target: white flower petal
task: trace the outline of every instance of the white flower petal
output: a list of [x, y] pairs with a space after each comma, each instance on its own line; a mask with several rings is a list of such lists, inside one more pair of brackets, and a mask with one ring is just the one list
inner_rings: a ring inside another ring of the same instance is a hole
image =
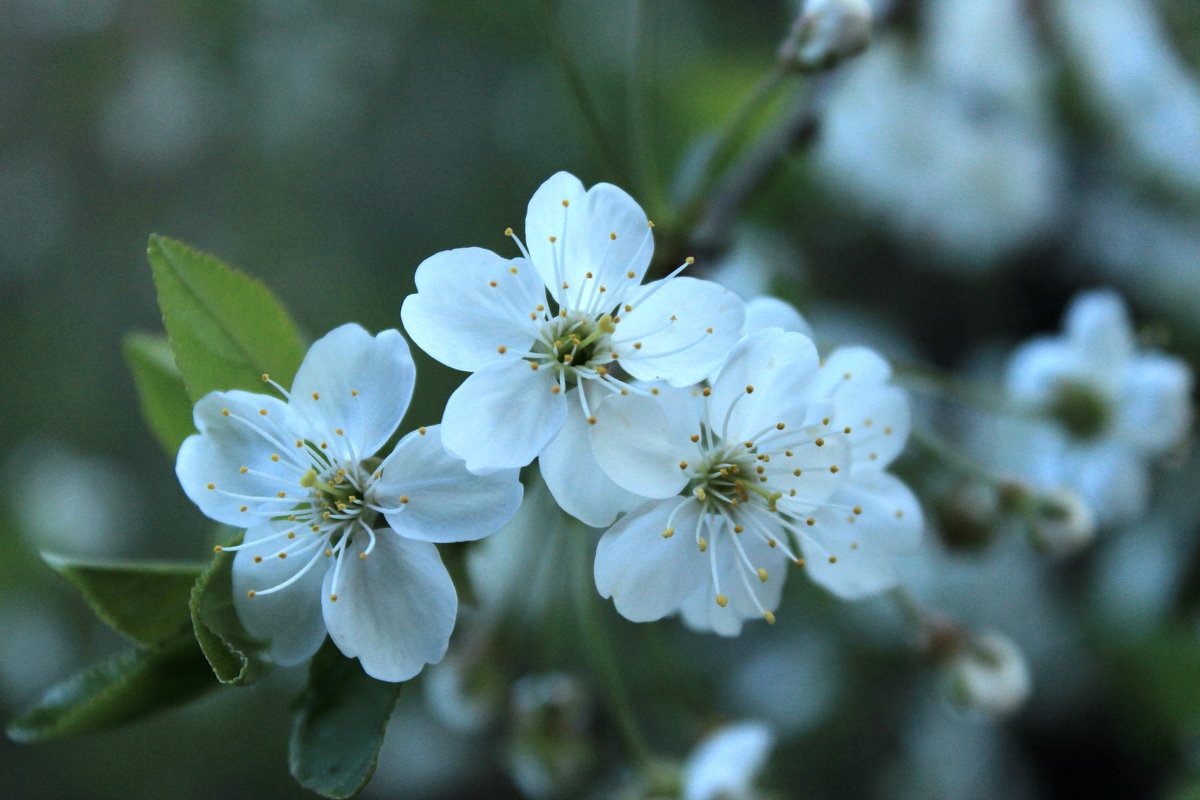
[[[781, 550], [770, 547], [749, 528], [742, 534], [733, 533], [730, 526], [722, 521], [720, 531], [714, 530], [712, 524], [705, 527], [709, 550], [705, 554], [706, 560], [715, 554], [719, 585], [714, 584], [711, 575], [711, 565], [701, 587], [681, 607], [684, 624], [694, 631], [716, 633], [723, 636], [735, 636], [740, 634], [744, 621], [763, 618], [763, 611], [772, 612], [778, 607], [789, 564]], [[717, 593], [728, 598], [724, 608], [716, 602]], [[737, 549], [739, 543], [747, 556], [744, 561]], [[762, 582], [758, 569], [764, 570], [768, 580]]]
[[[184, 491], [206, 516], [223, 523], [245, 528], [257, 521], [256, 512], [285, 512], [294, 506], [297, 498], [308, 493], [299, 485], [299, 473], [292, 461], [296, 437], [304, 435], [306, 424], [287, 404], [271, 396], [239, 391], [208, 393], [194, 407], [194, 421], [199, 432], [184, 441], [177, 456], [176, 473]], [[282, 499], [276, 496], [281, 490], [291, 495]]]
[[1125, 303], [1116, 292], [1104, 290], [1085, 292], [1074, 298], [1066, 314], [1064, 328], [1071, 347], [1082, 356], [1090, 369], [1099, 375], [1108, 374], [1132, 356], [1134, 349], [1133, 331]]
[[617, 486], [643, 497], [664, 498], [678, 494], [687, 483], [688, 474], [679, 464], [698, 455], [696, 447], [690, 440], [691, 435], [699, 433], [700, 425], [696, 404], [690, 389], [677, 389], [661, 386], [655, 388], [659, 394], [645, 396], [633, 394], [608, 398], [597, 414], [597, 421], [591, 431], [591, 447], [595, 460]]
[[[343, 563], [337, 586], [333, 586], [334, 569], [327, 571], [322, 589], [324, 619], [331, 637], [343, 654], [359, 659], [365, 672], [378, 680], [396, 682], [408, 680], [420, 672], [425, 664], [438, 662], [444, 656], [457, 613], [457, 598], [454, 586], [434, 545], [405, 538], [388, 529], [376, 530], [376, 546], [367, 559], [360, 558], [368, 543], [367, 537], [357, 535], [341, 556]], [[330, 599], [335, 590], [338, 600]]]
[[416, 271], [417, 293], [406, 298], [400, 311], [405, 329], [416, 344], [436, 360], [457, 370], [474, 371], [496, 362], [519, 357], [530, 348], [536, 336], [537, 323], [528, 317], [545, 299], [544, 289], [535, 271], [524, 259], [506, 260], [488, 250], [477, 248], [463, 248], [441, 252], [425, 260]]
[[[680, 605], [706, 578], [708, 567], [707, 557], [699, 551], [694, 534], [698, 513], [698, 504], [692, 500], [670, 499], [647, 502], [617, 522], [599, 541], [594, 567], [594, 577], [600, 596], [612, 598], [619, 613], [630, 621], [641, 622], [657, 620], [679, 609]], [[669, 537], [662, 536], [672, 512], [683, 503], [671, 522], [676, 531]]]
[[1042, 405], [1050, 401], [1063, 381], [1091, 382], [1080, 354], [1070, 345], [1058, 338], [1037, 337], [1021, 345], [1013, 353], [1006, 369], [1006, 383], [1009, 393], [1016, 399]]
[[[813, 580], [843, 599], [855, 599], [879, 593], [893, 587], [896, 582], [895, 557], [916, 548], [920, 540], [923, 527], [921, 508], [912, 493], [902, 481], [885, 472], [869, 471], [854, 474], [842, 488], [830, 498], [830, 504], [839, 507], [822, 509], [812, 512], [816, 524], [805, 528], [802, 544], [807, 570]], [[855, 508], [862, 509], [860, 514], [853, 513]]]
[[[570, 278], [584, 273], [590, 265], [569, 261], [564, 262], [563, 253], [565, 247], [569, 257], [577, 254], [572, 235], [570, 207], [581, 208], [586, 191], [577, 177], [565, 172], [558, 172], [541, 184], [528, 203], [525, 225], [526, 245], [536, 270], [546, 287], [557, 297], [560, 285], [565, 279], [569, 284]], [[582, 216], [576, 215], [575, 228]]]
[[759, 296], [751, 299], [745, 303], [745, 321], [742, 335], [756, 333], [771, 327], [801, 333], [812, 338], [811, 327], [798, 311], [790, 304], [777, 298], [768, 296]]
[[622, 314], [614, 337], [613, 346], [620, 356], [618, 363], [638, 380], [665, 380], [676, 386], [693, 384], [712, 374], [739, 339], [744, 323], [744, 307], [737, 295], [715, 283], [686, 277], [678, 277], [648, 284], [631, 300], [632, 310]]
[[359, 325], [351, 323], [340, 326], [314, 342], [296, 374], [289, 404], [309, 421], [312, 428], [328, 439], [331, 451], [348, 460], [360, 460], [374, 455], [395, 431], [408, 407], [415, 381], [415, 367], [407, 344], [397, 330], [386, 330], [373, 337]]
[[1130, 361], [1122, 377], [1116, 424], [1120, 437], [1149, 453], [1158, 453], [1167, 450], [1183, 438], [1190, 424], [1192, 416], [1192, 374], [1186, 363], [1179, 359], [1155, 353], [1137, 356]]
[[[581, 183], [573, 176], [561, 171], [543, 183], [530, 201], [526, 219], [527, 246], [543, 281], [556, 297], [564, 280], [569, 286], [566, 296], [573, 299], [568, 305], [600, 308], [602, 299], [597, 287], [606, 286], [606, 299], [614, 304], [639, 285], [653, 253], [653, 241], [647, 218], [638, 204], [625, 192], [612, 184], [600, 183], [585, 192]], [[577, 296], [591, 301], [580, 304], [573, 301]]]
[[440, 543], [477, 540], [498, 530], [514, 515], [521, 503], [522, 490], [517, 469], [504, 469], [484, 475], [472, 475], [463, 462], [447, 453], [442, 444], [441, 427], [436, 425], [407, 435], [380, 467], [381, 476], [375, 487], [376, 502], [386, 507], [398, 509], [384, 515], [396, 534], [417, 540]]
[[[283, 666], [292, 666], [305, 660], [318, 650], [325, 638], [326, 630], [321, 611], [321, 584], [330, 563], [323, 555], [323, 546], [319, 544], [314, 548], [311, 536], [290, 540], [283, 538], [264, 539], [288, 530], [292, 523], [273, 521], [247, 529], [244, 540], [249, 546], [236, 552], [232, 569], [233, 599], [235, 608], [242, 625], [251, 636], [270, 642], [269, 653], [272, 661]], [[290, 579], [307, 567], [307, 571], [292, 584], [276, 592], [248, 597], [248, 591], [262, 592]], [[309, 566], [314, 555], [320, 560]], [[282, 551], [289, 556], [282, 559], [278, 557]], [[310, 548], [307, 552], [299, 550], [306, 545]]]
[[1056, 484], [1075, 487], [1092, 508], [1098, 521], [1103, 525], [1127, 521], [1144, 512], [1149, 496], [1149, 474], [1145, 462], [1130, 446], [1120, 442], [1107, 440], [1090, 447], [1069, 447], [1052, 466], [1056, 472]]
[[729, 354], [727, 361], [713, 381], [710, 402], [710, 417], [722, 438], [733, 440], [750, 440], [782, 422], [794, 430], [804, 423], [819, 359], [815, 346], [809, 338], [798, 333], [770, 329], [743, 339]]
[[[627, 512], [644, 502], [645, 498], [621, 488], [608, 477], [595, 459], [591, 438], [592, 425], [586, 421], [580, 405], [569, 394], [566, 419], [558, 434], [542, 452], [539, 459], [541, 473], [554, 499], [563, 510], [591, 527], [608, 527], [620, 513]], [[583, 387], [594, 407], [600, 404], [600, 389], [592, 389], [594, 382], [586, 382]], [[598, 408], [596, 413], [602, 415]]]
[[[888, 384], [891, 373], [890, 367], [880, 355], [867, 348], [851, 347], [835, 350], [818, 370], [816, 396], [828, 399], [832, 404], [831, 423], [828, 429], [846, 437], [851, 446], [855, 469], [882, 469], [892, 462], [904, 448], [912, 424], [907, 392]], [[849, 435], [843, 432], [850, 427]]]
[[775, 740], [770, 729], [762, 723], [747, 721], [724, 726], [708, 736], [690, 753], [682, 768], [683, 800], [715, 800], [750, 796], [752, 782], [764, 765]]
[[554, 370], [548, 368], [532, 370], [530, 362], [521, 360], [493, 365], [471, 375], [452, 394], [444, 411], [442, 437], [447, 450], [465, 461], [468, 469], [476, 473], [523, 466], [533, 460], [558, 433], [566, 414], [566, 393], [551, 391], [556, 386]]

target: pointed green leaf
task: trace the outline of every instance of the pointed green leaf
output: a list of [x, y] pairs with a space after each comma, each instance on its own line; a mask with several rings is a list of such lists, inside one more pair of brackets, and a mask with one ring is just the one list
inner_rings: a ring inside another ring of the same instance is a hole
[[251, 636], [242, 626], [234, 608], [231, 570], [234, 553], [221, 551], [192, 587], [190, 602], [191, 616], [195, 637], [220, 682], [233, 685], [248, 685], [256, 681], [270, 667], [263, 657], [264, 643]]
[[140, 333], [131, 333], [125, 337], [124, 355], [133, 375], [144, 417], [158, 440], [173, 458], [184, 438], [195, 431], [192, 419], [192, 402], [187, 392], [166, 337]]
[[29, 743], [63, 738], [106, 729], [136, 720], [158, 711], [190, 700], [218, 686], [190, 632], [184, 631], [152, 648], [137, 650], [93, 666], [55, 686], [29, 711], [8, 725], [7, 734], [15, 741]]
[[189, 619], [188, 604], [192, 586], [203, 569], [198, 565], [139, 562], [95, 562], [42, 552], [42, 558], [50, 568], [77, 587], [98, 617], [116, 631], [141, 646], [150, 646], [175, 634], [187, 626]]
[[211, 256], [200, 253], [174, 240], [155, 235], [149, 238], [148, 256], [168, 337], [187, 392], [193, 401], [214, 390], [242, 389], [262, 392], [261, 374], [267, 373], [283, 386], [289, 385], [305, 353], [294, 324], [285, 309], [265, 286], [243, 273], [230, 268]]
[[289, 751], [291, 773], [305, 788], [330, 798], [351, 798], [364, 787], [375, 771], [379, 751], [402, 684], [381, 682], [366, 675], [357, 661], [343, 656], [328, 639], [311, 661], [308, 688], [296, 701], [294, 722]]

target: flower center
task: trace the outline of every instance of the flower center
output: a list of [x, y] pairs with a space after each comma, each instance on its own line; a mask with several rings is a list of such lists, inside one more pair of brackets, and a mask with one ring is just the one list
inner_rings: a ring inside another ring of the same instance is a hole
[[1071, 436], [1080, 439], [1092, 439], [1103, 433], [1112, 418], [1110, 405], [1104, 396], [1092, 386], [1079, 381], [1065, 380], [1058, 384], [1047, 409], [1049, 416], [1058, 421]]
[[751, 443], [724, 444], [713, 435], [713, 441], [693, 473], [694, 476], [685, 489], [685, 493], [694, 495], [707, 505], [711, 496], [713, 501], [733, 507], [750, 502], [764, 503], [768, 510], [774, 511], [776, 503], [783, 495], [767, 486], [768, 479], [764, 465], [770, 461], [770, 454], [758, 453], [758, 448]]
[[606, 366], [614, 360], [610, 340], [614, 329], [612, 318], [606, 314], [596, 319], [580, 312], [554, 317], [545, 323], [531, 351], [561, 372], [569, 385], [573, 385], [581, 379], [595, 378], [605, 373]]

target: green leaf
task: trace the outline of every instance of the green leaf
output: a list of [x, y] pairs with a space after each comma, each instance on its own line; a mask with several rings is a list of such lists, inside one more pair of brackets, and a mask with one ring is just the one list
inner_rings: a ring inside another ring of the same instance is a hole
[[187, 625], [189, 618], [188, 606], [191, 588], [203, 569], [198, 565], [133, 562], [96, 562], [42, 552], [42, 558], [49, 567], [78, 588], [97, 616], [116, 631], [141, 646], [150, 646], [178, 632]]
[[143, 414], [152, 431], [170, 455], [174, 456], [183, 440], [195, 431], [192, 419], [192, 404], [166, 338], [142, 333], [132, 333], [126, 336], [124, 343], [124, 355], [133, 375]]
[[305, 352], [292, 319], [276, 298], [258, 281], [174, 240], [155, 235], [149, 239], [148, 256], [168, 337], [184, 384], [193, 402], [211, 391], [237, 389], [262, 392], [261, 374], [266, 373], [283, 386], [289, 386]]
[[289, 751], [291, 773], [305, 788], [331, 798], [351, 798], [364, 787], [375, 771], [379, 751], [402, 684], [382, 682], [366, 675], [357, 661], [343, 656], [328, 639], [311, 661], [308, 688], [294, 703], [295, 716]]
[[118, 726], [195, 698], [217, 686], [190, 632], [184, 631], [152, 648], [136, 650], [89, 668], [50, 689], [36, 706], [8, 725], [7, 733], [14, 741], [28, 743], [64, 738]]
[[242, 626], [234, 608], [231, 570], [234, 554], [228, 551], [219, 553], [193, 586], [189, 604], [195, 637], [219, 681], [231, 685], [250, 685], [269, 669], [269, 664], [263, 658], [264, 643], [251, 636]]

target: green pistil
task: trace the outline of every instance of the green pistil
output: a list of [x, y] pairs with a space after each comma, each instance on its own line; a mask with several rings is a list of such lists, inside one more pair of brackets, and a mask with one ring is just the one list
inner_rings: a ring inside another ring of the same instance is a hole
[[1072, 381], [1063, 381], [1057, 387], [1048, 409], [1049, 415], [1055, 419], [1074, 437], [1081, 439], [1088, 439], [1096, 437], [1106, 429], [1110, 420], [1110, 408], [1104, 397], [1093, 388], [1083, 383]]

